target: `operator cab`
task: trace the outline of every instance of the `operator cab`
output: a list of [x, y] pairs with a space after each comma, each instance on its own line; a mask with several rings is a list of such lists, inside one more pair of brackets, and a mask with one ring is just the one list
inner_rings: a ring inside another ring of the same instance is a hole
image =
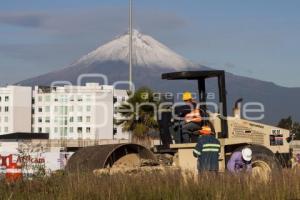
[[[226, 119], [227, 115], [227, 109], [225, 77], [225, 71], [221, 70], [211, 70], [209, 71], [183, 71], [179, 72], [167, 73], [162, 74], [162, 79], [169, 80], [190, 80], [197, 81], [198, 85], [199, 101], [201, 113], [207, 113], [207, 102], [206, 83], [207, 79], [216, 78], [218, 83], [218, 93], [219, 113], [222, 117], [221, 118], [221, 132], [217, 133], [219, 138], [227, 138], [228, 127]], [[161, 138], [163, 146], [168, 147], [173, 142], [169, 128], [170, 126], [170, 119], [165, 118], [163, 116], [160, 122], [161, 128], [160, 132], [161, 134]], [[175, 114], [179, 113], [175, 107]], [[183, 110], [180, 107], [179, 110]], [[169, 118], [171, 114], [169, 112]]]

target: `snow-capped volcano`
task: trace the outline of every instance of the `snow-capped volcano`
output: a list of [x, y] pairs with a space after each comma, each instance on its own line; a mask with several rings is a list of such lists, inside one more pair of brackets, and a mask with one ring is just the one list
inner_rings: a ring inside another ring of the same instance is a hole
[[[81, 74], [99, 74], [106, 75], [109, 82], [104, 84], [112, 84], [117, 81], [128, 81], [129, 47], [129, 34], [126, 33], [101, 46], [95, 50], [83, 56], [75, 62], [67, 67], [46, 74], [22, 81], [17, 84], [34, 86], [35, 85], [50, 85], [54, 82], [68, 82], [74, 84], [85, 84], [85, 82], [93, 82], [98, 81], [92, 78], [85, 79], [83, 83], [77, 83]], [[204, 66], [194, 64], [176, 53], [150, 36], [141, 33], [134, 29], [133, 34], [133, 81], [136, 86], [149, 85], [154, 81], [157, 83], [160, 82], [160, 74], [163, 72], [204, 69]]]
[[[170, 49], [166, 46], [151, 37], [152, 36], [145, 35], [136, 30], [133, 30], [133, 65], [154, 68], [152, 67], [168, 68], [176, 70], [182, 70], [188, 66], [190, 67], [194, 66], [191, 62], [187, 60]], [[91, 64], [95, 62], [118, 61], [128, 63], [129, 57], [129, 35], [130, 34], [126, 33], [107, 43], [88, 54], [79, 59], [75, 64], [83, 64], [87, 65]]]
[[[120, 36], [82, 57], [76, 62], [67, 67], [39, 76], [19, 82], [18, 84], [30, 86], [41, 85], [51, 85], [55, 82], [60, 81], [60, 83], [68, 84], [83, 85], [88, 82], [98, 82], [101, 84], [113, 84], [119, 81], [124, 81], [128, 80], [128, 52], [129, 38], [128, 33]], [[205, 70], [210, 69], [199, 64], [195, 65], [151, 37], [140, 33], [134, 30], [133, 35], [133, 81], [136, 88], [143, 86], [147, 86], [157, 91], [164, 92], [173, 92], [175, 95], [187, 90], [197, 92], [197, 86], [196, 82], [188, 81], [171, 81], [161, 80], [161, 74], [167, 72], [195, 70]], [[264, 122], [272, 122], [274, 125], [279, 119], [290, 115], [297, 120], [300, 120], [300, 112], [296, 110], [300, 100], [300, 88], [284, 88], [271, 83], [239, 76], [228, 73], [226, 73], [227, 91], [229, 111], [236, 100], [242, 97], [245, 102], [259, 102], [263, 104], [266, 112]], [[95, 74], [107, 75], [108, 83], [104, 83], [103, 80], [95, 79]], [[216, 91], [217, 85], [207, 84], [208, 88], [208, 92]], [[83, 75], [93, 75], [81, 81], [80, 76]], [[129, 88], [125, 84], [124, 88]]]

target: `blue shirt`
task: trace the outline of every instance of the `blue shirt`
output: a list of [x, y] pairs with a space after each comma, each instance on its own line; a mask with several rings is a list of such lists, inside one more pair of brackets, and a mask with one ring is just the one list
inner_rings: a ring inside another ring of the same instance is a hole
[[220, 143], [218, 139], [215, 136], [211, 135], [203, 135], [198, 138], [198, 140], [197, 144], [193, 152], [194, 156], [198, 158], [198, 170], [201, 171], [218, 171], [219, 169], [219, 161]]

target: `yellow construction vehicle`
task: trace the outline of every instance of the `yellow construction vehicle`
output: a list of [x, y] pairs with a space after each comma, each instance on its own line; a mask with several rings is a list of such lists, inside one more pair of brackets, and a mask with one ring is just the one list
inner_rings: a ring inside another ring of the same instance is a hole
[[[207, 120], [203, 120], [204, 123], [209, 124], [216, 134], [221, 143], [221, 151], [219, 161], [220, 171], [225, 171], [227, 162], [233, 152], [237, 151], [246, 146], [250, 147], [253, 153], [252, 166], [254, 171], [268, 173], [273, 170], [288, 166], [288, 161], [290, 157], [290, 152], [289, 145], [286, 139], [289, 137], [289, 131], [287, 130], [243, 119], [239, 115], [239, 109], [238, 105], [241, 100], [238, 100], [235, 107], [234, 116], [227, 116], [227, 107], [225, 77], [225, 71], [219, 70], [213, 70], [211, 71], [187, 71], [162, 74], [162, 79], [171, 80], [192, 80], [198, 82], [199, 101], [201, 110], [203, 114], [209, 116]], [[139, 158], [154, 159], [153, 154], [170, 154], [174, 155], [174, 164], [185, 170], [196, 171], [196, 160], [192, 153], [195, 143], [192, 139], [190, 143], [183, 143], [176, 141], [168, 129], [174, 124], [172, 107], [161, 110], [160, 115], [163, 117], [159, 120], [161, 145], [154, 147], [151, 151], [141, 145], [133, 144], [111, 145], [106, 145], [83, 148], [73, 155], [68, 164], [67, 169], [78, 169], [79, 166], [90, 170], [103, 167], [112, 166], [126, 155], [133, 153], [137, 154]], [[219, 108], [218, 112], [210, 112], [207, 107], [206, 88], [206, 83], [207, 79], [217, 79], [218, 81], [218, 97]]]

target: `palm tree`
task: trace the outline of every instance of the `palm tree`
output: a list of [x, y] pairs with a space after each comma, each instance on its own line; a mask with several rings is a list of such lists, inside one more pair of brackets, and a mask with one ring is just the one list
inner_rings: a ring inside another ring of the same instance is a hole
[[156, 118], [157, 106], [159, 102], [155, 101], [154, 99], [152, 90], [146, 87], [142, 87], [136, 91], [132, 97], [128, 99], [128, 101], [117, 108], [117, 110], [121, 115], [123, 119], [116, 121], [116, 124], [122, 124], [124, 131], [132, 132], [133, 137], [144, 138], [149, 132], [158, 130], [158, 124]]

